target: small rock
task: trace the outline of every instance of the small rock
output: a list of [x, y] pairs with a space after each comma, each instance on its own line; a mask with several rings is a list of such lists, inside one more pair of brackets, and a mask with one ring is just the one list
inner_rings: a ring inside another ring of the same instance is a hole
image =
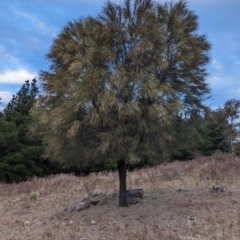
[[89, 208], [90, 207], [89, 202], [89, 198], [86, 198], [81, 201], [78, 201], [74, 202], [71, 204], [70, 205], [70, 206], [64, 209], [64, 211], [68, 211], [71, 212], [76, 211], [80, 211], [86, 208]]
[[93, 219], [91, 222], [92, 225], [95, 225], [96, 223]]
[[29, 221], [25, 221], [24, 224], [24, 226], [26, 226], [30, 225], [30, 222]]
[[143, 189], [131, 189], [131, 188], [127, 190], [128, 195], [131, 197], [140, 198], [138, 199], [143, 199], [144, 193]]
[[118, 194], [117, 193], [113, 193], [111, 197], [113, 198], [117, 198], [118, 196]]
[[98, 205], [106, 205], [107, 203], [107, 196], [105, 194], [101, 193], [99, 194], [95, 194], [90, 197], [90, 204], [95, 206]]
[[224, 188], [221, 184], [221, 186], [213, 186], [212, 188], [212, 192], [225, 192], [225, 186]]
[[127, 198], [128, 204], [132, 205], [136, 205], [140, 203], [138, 202], [140, 202], [138, 198], [133, 197], [129, 197]]
[[84, 209], [89, 208], [89, 200], [81, 202], [76, 206], [76, 211], [80, 211]]
[[131, 189], [131, 188], [127, 190], [127, 200], [130, 205], [134, 205], [133, 204], [137, 205], [141, 202], [140, 201], [139, 199], [143, 199], [144, 193], [143, 189]]

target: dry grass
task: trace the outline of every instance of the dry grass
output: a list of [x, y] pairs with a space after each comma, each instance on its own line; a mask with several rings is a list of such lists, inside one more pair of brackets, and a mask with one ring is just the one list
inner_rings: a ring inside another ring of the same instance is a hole
[[[105, 173], [93, 174], [87, 177], [78, 177], [63, 174], [42, 179], [35, 178], [30, 181], [17, 184], [0, 184], [0, 239], [6, 240], [35, 239], [77, 240], [82, 239], [168, 239], [176, 240], [192, 239], [240, 239], [240, 192], [239, 188], [240, 178], [240, 161], [236, 161], [229, 155], [216, 155], [206, 158], [201, 157], [189, 162], [178, 162], [168, 163], [157, 166], [128, 173], [128, 188], [144, 188], [145, 196], [141, 203], [127, 208], [117, 208], [118, 201], [116, 194], [118, 190], [118, 173]], [[92, 192], [97, 193], [104, 193], [109, 196], [107, 205], [91, 207], [81, 212], [67, 212], [63, 210], [75, 201], [82, 199]], [[212, 186], [221, 184], [226, 187], [226, 192], [211, 192]]]

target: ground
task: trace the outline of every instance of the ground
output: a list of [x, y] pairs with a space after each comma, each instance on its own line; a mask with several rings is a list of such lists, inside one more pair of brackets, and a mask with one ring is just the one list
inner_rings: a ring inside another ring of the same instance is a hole
[[[167, 163], [151, 168], [143, 169], [128, 173], [128, 188], [144, 188], [144, 197], [138, 205], [132, 205], [127, 208], [119, 208], [117, 195], [118, 189], [118, 174], [113, 172], [107, 173], [92, 174], [87, 177], [78, 177], [63, 174], [42, 179], [34, 179], [18, 184], [0, 184], [0, 239], [6, 240], [35, 239], [52, 239], [56, 240], [83, 239], [174, 239], [194, 239], [227, 239], [240, 239], [240, 191], [239, 187], [240, 177], [240, 163], [228, 155], [216, 155], [209, 157], [200, 157], [189, 162], [179, 162]], [[66, 210], [70, 205], [93, 193], [105, 193], [108, 197], [107, 204], [102, 206], [92, 206], [86, 210], [70, 212]], [[225, 188], [224, 192], [212, 192], [213, 185], [219, 186], [222, 184]]]

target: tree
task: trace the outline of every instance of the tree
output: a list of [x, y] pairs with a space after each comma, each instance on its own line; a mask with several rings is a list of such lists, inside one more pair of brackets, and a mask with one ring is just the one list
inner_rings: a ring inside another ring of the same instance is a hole
[[240, 100], [232, 99], [225, 102], [223, 110], [222, 111], [224, 112], [225, 118], [228, 124], [226, 126], [226, 138], [228, 143], [229, 149], [228, 149], [235, 157], [237, 159], [234, 145], [239, 142], [240, 130], [240, 120], [239, 122], [240, 114]]
[[30, 117], [28, 113], [33, 105], [36, 97], [37, 97], [39, 93], [37, 85], [37, 80], [35, 79], [34, 78], [30, 84], [29, 80], [25, 81], [21, 88], [15, 96], [14, 94], [11, 100], [7, 105], [3, 112], [5, 120], [10, 122], [14, 122], [18, 126], [27, 121], [25, 120], [30, 118]]
[[48, 169], [50, 168], [49, 164], [41, 159], [44, 148], [41, 142], [31, 139], [28, 135], [28, 126], [31, 121], [31, 117], [29, 116], [29, 112], [38, 94], [37, 80], [33, 79], [31, 83], [27, 80], [16, 95], [15, 94], [4, 110], [0, 119], [0, 181], [8, 182], [9, 183], [22, 181], [34, 176], [42, 176], [48, 173]]
[[198, 131], [200, 135], [200, 139], [197, 150], [198, 151], [203, 154], [203, 155], [208, 156], [214, 153], [215, 152], [227, 152], [228, 146], [225, 135], [225, 131], [226, 127], [228, 124], [224, 115], [223, 112], [218, 109], [214, 111], [208, 110], [202, 118], [198, 126]]
[[[0, 119], [1, 119], [3, 115], [2, 111], [0, 111]], [[3, 98], [0, 98], [0, 102], [2, 99]], [[0, 103], [1, 105], [1, 101]]]
[[189, 113], [188, 116], [178, 115], [175, 117], [174, 132], [174, 139], [171, 141], [170, 146], [171, 160], [191, 160], [194, 156], [198, 148], [199, 143], [201, 138], [200, 135], [198, 128], [199, 128], [199, 123], [202, 123], [202, 118], [199, 114], [194, 111], [192, 111], [189, 117]]
[[159, 160], [167, 150], [167, 143], [170, 139], [172, 118], [181, 111], [203, 107], [202, 101], [210, 91], [205, 80], [206, 72], [204, 68], [209, 60], [208, 54], [210, 46], [205, 36], [197, 34], [198, 23], [196, 15], [188, 9], [187, 5], [184, 1], [162, 4], [147, 0], [125, 0], [122, 5], [109, 2], [105, 4], [101, 14], [95, 18], [91, 17], [81, 19], [67, 24], [55, 40], [47, 57], [51, 63], [50, 70], [41, 73], [41, 77], [44, 94], [39, 100], [32, 112], [37, 124], [32, 127], [32, 131], [39, 134], [46, 145], [46, 156], [61, 161], [77, 161], [84, 166], [108, 159], [113, 159], [117, 162], [119, 173], [119, 206], [128, 206], [126, 187], [126, 166], [140, 162], [144, 155]]

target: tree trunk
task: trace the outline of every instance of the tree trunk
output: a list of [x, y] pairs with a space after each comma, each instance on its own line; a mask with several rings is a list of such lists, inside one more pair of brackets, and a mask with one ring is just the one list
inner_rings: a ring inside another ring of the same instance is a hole
[[124, 160], [119, 160], [121, 161], [118, 161], [119, 180], [119, 207], [128, 207], [127, 195], [126, 182], [126, 165]]

